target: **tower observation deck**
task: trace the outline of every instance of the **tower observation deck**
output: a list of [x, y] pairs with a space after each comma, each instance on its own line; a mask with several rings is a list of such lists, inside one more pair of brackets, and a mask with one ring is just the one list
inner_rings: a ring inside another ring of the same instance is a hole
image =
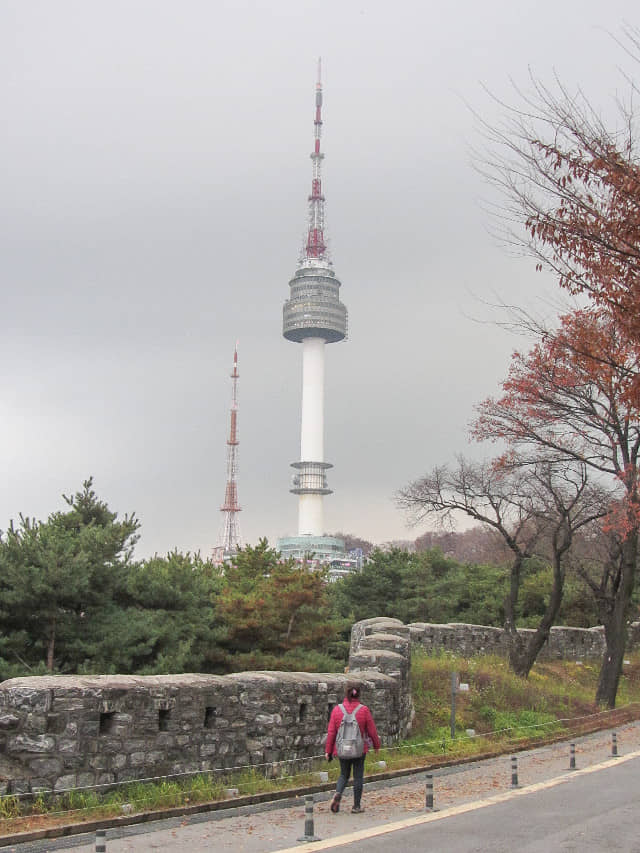
[[323, 497], [331, 492], [327, 485], [326, 470], [332, 467], [324, 458], [324, 345], [344, 340], [347, 335], [347, 309], [340, 300], [339, 292], [341, 284], [334, 272], [325, 239], [325, 199], [322, 186], [322, 163], [324, 155], [320, 150], [323, 96], [319, 61], [315, 97], [314, 148], [311, 154], [312, 166], [311, 192], [308, 198], [308, 228], [306, 242], [296, 271], [289, 283], [290, 294], [283, 307], [283, 335], [287, 340], [302, 344], [302, 396], [300, 461], [291, 464], [295, 471], [291, 491], [299, 497], [298, 536], [322, 537], [324, 533], [323, 510]]
[[291, 297], [285, 302], [283, 310], [283, 336], [290, 341], [301, 342], [310, 337], [322, 338], [326, 343], [341, 341], [347, 336], [347, 310], [339, 298], [339, 289], [341, 285], [334, 272], [328, 259], [305, 259], [289, 283]]

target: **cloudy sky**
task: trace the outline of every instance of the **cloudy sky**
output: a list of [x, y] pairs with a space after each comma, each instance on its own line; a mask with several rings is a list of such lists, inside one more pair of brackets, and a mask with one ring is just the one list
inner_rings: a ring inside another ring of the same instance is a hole
[[625, 88], [622, 70], [631, 64], [614, 39], [624, 23], [637, 24], [637, 4], [628, 0], [493, 0], [440, 4], [406, 0], [59, 0], [0, 0], [0, 102], [1, 108], [0, 251], [2, 298], [0, 317], [0, 529], [21, 512], [43, 519], [92, 474], [97, 492], [119, 513], [135, 511], [142, 522], [141, 556], [172, 549], [209, 551], [219, 536], [233, 346], [240, 340], [240, 469], [241, 529], [246, 542], [296, 532], [298, 499], [288, 493], [292, 461], [298, 459], [301, 349], [281, 337], [281, 313], [305, 228], [317, 56], [323, 59], [325, 187], [330, 245], [349, 315], [350, 339], [327, 348], [325, 445], [334, 495], [324, 501], [327, 531], [346, 530], [378, 542], [415, 536], [393, 503], [393, 493], [411, 478], [467, 449], [467, 427], [475, 403], [497, 389], [515, 341], [484, 321], [488, 303], [499, 299], [530, 306], [543, 304], [549, 282], [526, 259], [510, 257], [491, 236], [483, 206], [492, 194], [472, 165], [470, 149], [479, 139], [470, 107], [491, 122], [500, 110], [482, 87], [513, 103], [512, 81], [525, 86], [529, 67], [545, 82], [557, 74], [570, 90], [580, 85], [605, 115]]

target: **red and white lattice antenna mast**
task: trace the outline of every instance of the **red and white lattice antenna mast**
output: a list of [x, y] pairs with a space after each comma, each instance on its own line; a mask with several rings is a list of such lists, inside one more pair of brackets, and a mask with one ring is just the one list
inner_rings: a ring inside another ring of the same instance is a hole
[[309, 216], [308, 231], [305, 252], [306, 258], [325, 259], [327, 254], [327, 248], [324, 234], [325, 224], [324, 197], [322, 187], [322, 162], [324, 155], [320, 149], [322, 126], [322, 95], [321, 60], [319, 57], [315, 101], [314, 138], [314, 149], [310, 156], [312, 160], [312, 188], [309, 198]]
[[220, 509], [223, 514], [223, 520], [217, 553], [224, 557], [229, 556], [236, 552], [241, 544], [238, 515], [241, 510], [238, 500], [237, 477], [237, 459], [239, 442], [238, 435], [238, 398], [237, 389], [239, 376], [238, 367], [238, 349], [237, 343], [234, 352], [233, 369], [230, 375], [232, 380], [232, 396], [231, 400], [229, 437], [227, 441], [227, 476], [224, 502]]

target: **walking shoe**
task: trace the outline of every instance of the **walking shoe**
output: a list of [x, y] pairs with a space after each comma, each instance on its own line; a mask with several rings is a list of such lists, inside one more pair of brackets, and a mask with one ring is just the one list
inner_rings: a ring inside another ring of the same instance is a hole
[[366, 810], [362, 807], [353, 805], [351, 812], [354, 814], [359, 814], [364, 812]]
[[339, 811], [341, 798], [341, 794], [335, 793], [333, 798], [331, 802], [330, 807], [331, 812], [336, 813], [340, 812]]

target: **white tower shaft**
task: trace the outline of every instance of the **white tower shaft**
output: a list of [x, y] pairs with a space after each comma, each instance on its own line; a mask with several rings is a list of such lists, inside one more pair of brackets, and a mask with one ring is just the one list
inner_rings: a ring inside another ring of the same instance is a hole
[[311, 461], [324, 462], [324, 379], [325, 339], [317, 337], [310, 337], [303, 340], [302, 375], [301, 434], [301, 461]]
[[[300, 458], [302, 462], [324, 463], [324, 374], [325, 342], [323, 338], [310, 337], [303, 340], [302, 375], [301, 449]], [[308, 535], [321, 536], [324, 532], [323, 505], [323, 494], [299, 494], [298, 523], [298, 535]]]

